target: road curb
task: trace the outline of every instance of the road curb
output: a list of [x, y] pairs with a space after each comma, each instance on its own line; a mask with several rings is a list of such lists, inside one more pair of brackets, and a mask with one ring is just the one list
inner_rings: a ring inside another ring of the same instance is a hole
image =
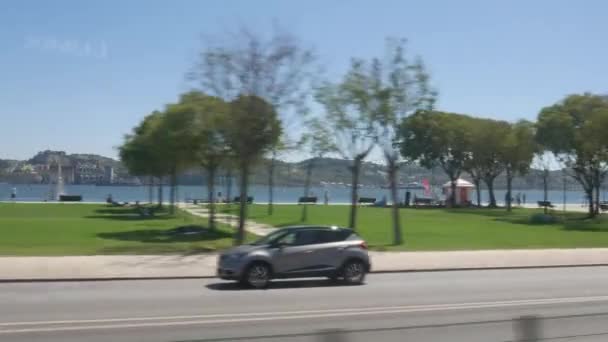
[[[30, 283], [53, 282], [96, 282], [117, 281], [174, 280], [203, 279], [220, 279], [215, 276], [155, 276], [153, 277], [94, 277], [72, 278], [37, 278], [15, 279], [0, 279], [0, 283]], [[608, 263], [598, 263], [600, 264], [549, 265], [527, 266], [508, 266], [486, 267], [449, 268], [425, 269], [386, 270], [374, 271], [369, 272], [375, 274], [408, 273], [421, 273], [444, 272], [471, 271], [477, 271], [486, 270], [490, 271], [499, 270], [534, 269], [567, 268], [594, 267], [607, 267]]]

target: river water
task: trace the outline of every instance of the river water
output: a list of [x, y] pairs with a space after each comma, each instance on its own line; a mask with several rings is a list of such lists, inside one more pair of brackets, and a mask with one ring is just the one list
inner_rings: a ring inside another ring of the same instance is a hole
[[[90, 202], [103, 202], [111, 193], [113, 200], [123, 202], [148, 201], [149, 197], [148, 187], [142, 186], [106, 186], [84, 185], [65, 185], [64, 189], [66, 194], [83, 196], [83, 201]], [[16, 201], [43, 201], [49, 199], [50, 189], [49, 185], [35, 184], [14, 184], [0, 183], [0, 200], [9, 200], [13, 187], [17, 192]], [[311, 194], [318, 197], [321, 203], [327, 190], [330, 203], [348, 203], [350, 196], [350, 188], [345, 186], [328, 186], [324, 187], [311, 187]], [[300, 187], [275, 187], [274, 194], [274, 203], [296, 203], [299, 196], [303, 196], [304, 189]], [[183, 185], [178, 187], [178, 199], [182, 201], [193, 198], [200, 199], [207, 197], [207, 189], [203, 186]], [[250, 196], [254, 197], [254, 202], [263, 203], [268, 201], [269, 195], [267, 186], [253, 184], [250, 188]], [[385, 195], [389, 199], [389, 190], [376, 187], [363, 187], [358, 190], [361, 197], [373, 197], [381, 200]], [[518, 193], [526, 194], [526, 203], [533, 203], [543, 199], [543, 190], [529, 189], [513, 189], [513, 196]], [[581, 204], [584, 200], [584, 195], [582, 191], [569, 190], [565, 192], [566, 203], [573, 204]], [[550, 201], [556, 204], [564, 203], [564, 191], [551, 190], [548, 195]], [[505, 190], [495, 190], [498, 203], [504, 202]], [[488, 198], [487, 191], [482, 190], [482, 201], [486, 202]], [[217, 187], [216, 191], [226, 195], [226, 187]], [[411, 195], [424, 196], [423, 192], [419, 190], [414, 190]], [[169, 188], [164, 187], [164, 199], [168, 200]], [[400, 197], [404, 198], [406, 190], [399, 190]], [[231, 196], [237, 196], [237, 189], [233, 187]], [[606, 199], [606, 193], [602, 193], [602, 199]], [[471, 198], [475, 201], [474, 191]], [[156, 188], [154, 194], [158, 193]]]

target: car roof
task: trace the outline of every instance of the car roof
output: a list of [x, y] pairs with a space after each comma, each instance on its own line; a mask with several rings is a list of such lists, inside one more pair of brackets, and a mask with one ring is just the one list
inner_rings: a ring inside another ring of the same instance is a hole
[[335, 226], [312, 225], [311, 225], [300, 225], [296, 226], [288, 226], [281, 229], [286, 230], [290, 230], [294, 231], [301, 230], [308, 230], [312, 229], [319, 230], [333, 230], [348, 231], [352, 231], [352, 229]]

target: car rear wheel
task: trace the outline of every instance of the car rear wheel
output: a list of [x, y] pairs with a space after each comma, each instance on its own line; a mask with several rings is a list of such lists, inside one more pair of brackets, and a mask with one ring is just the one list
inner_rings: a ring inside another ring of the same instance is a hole
[[265, 288], [269, 285], [270, 279], [271, 271], [269, 266], [263, 263], [255, 263], [248, 267], [248, 268], [244, 275], [243, 282], [252, 287], [259, 289]]
[[352, 260], [347, 262], [344, 266], [342, 272], [343, 277], [346, 284], [351, 285], [358, 285], [363, 283], [365, 279], [366, 273], [366, 268], [364, 263], [360, 261], [356, 260]]

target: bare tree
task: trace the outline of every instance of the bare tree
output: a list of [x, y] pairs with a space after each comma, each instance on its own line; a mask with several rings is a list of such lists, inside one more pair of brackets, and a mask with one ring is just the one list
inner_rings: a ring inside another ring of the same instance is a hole
[[241, 94], [256, 96], [271, 104], [277, 112], [283, 127], [283, 137], [269, 150], [270, 161], [268, 165], [269, 187], [269, 196], [268, 211], [272, 215], [275, 162], [280, 152], [281, 145], [287, 145], [296, 140], [288, 135], [293, 134], [292, 126], [302, 122], [307, 111], [306, 106], [310, 97], [312, 84], [318, 72], [315, 62], [315, 57], [311, 49], [307, 48], [292, 34], [274, 25], [273, 33], [269, 37], [265, 37], [246, 28], [222, 36], [221, 43], [217, 44], [207, 40], [206, 45], [200, 57], [200, 61], [189, 75], [190, 79], [195, 80], [202, 89], [227, 101], [231, 101]]
[[[304, 197], [310, 197], [310, 191], [312, 172], [315, 165], [315, 162], [330, 153], [336, 152], [336, 148], [333, 141], [332, 133], [318, 117], [307, 122], [308, 131], [303, 136], [299, 144], [303, 149], [311, 154], [311, 158], [307, 161], [304, 191]], [[308, 207], [305, 203], [302, 207], [301, 220], [303, 222], [307, 221]]]
[[407, 116], [419, 110], [428, 110], [432, 109], [437, 94], [435, 90], [431, 89], [428, 81], [429, 77], [420, 58], [416, 59], [413, 63], [407, 60], [405, 54], [406, 39], [387, 39], [386, 46], [387, 53], [382, 60], [374, 59], [371, 63], [369, 73], [371, 83], [366, 92], [371, 104], [370, 109], [372, 113], [376, 140], [383, 154], [387, 167], [389, 184], [391, 193], [393, 230], [393, 243], [398, 245], [402, 243], [397, 186], [397, 174], [401, 159], [399, 126]]
[[326, 83], [317, 89], [317, 101], [324, 106], [326, 115], [323, 120], [333, 133], [333, 144], [341, 156], [346, 159], [352, 161], [350, 168], [352, 174], [351, 197], [351, 208], [349, 218], [349, 227], [355, 229], [357, 209], [359, 178], [361, 166], [364, 160], [370, 153], [375, 146], [376, 138], [373, 131], [373, 117], [365, 97], [365, 91], [369, 86], [369, 80], [364, 72], [364, 62], [360, 60], [352, 60], [350, 69], [339, 84]]

